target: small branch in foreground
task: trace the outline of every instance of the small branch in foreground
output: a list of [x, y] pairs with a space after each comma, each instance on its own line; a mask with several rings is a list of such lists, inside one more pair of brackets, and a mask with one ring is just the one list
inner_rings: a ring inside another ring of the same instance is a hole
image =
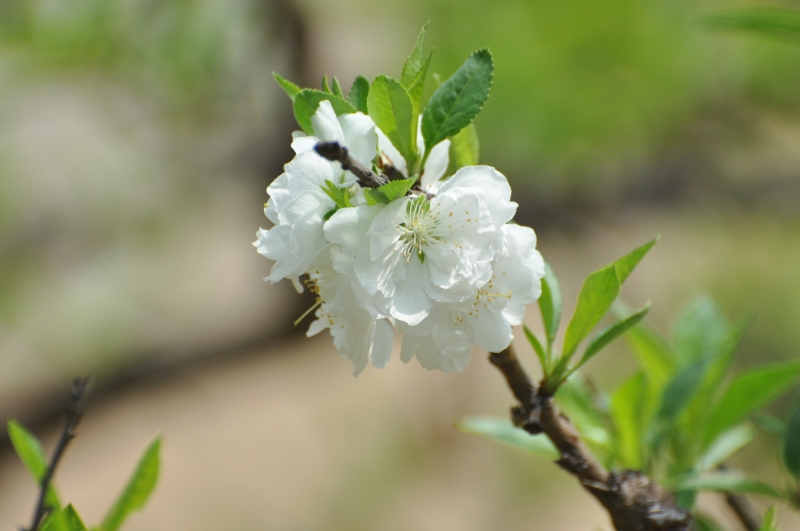
[[85, 400], [88, 390], [89, 378], [77, 379], [73, 381], [66, 413], [66, 422], [53, 454], [45, 475], [41, 482], [39, 496], [29, 531], [37, 531], [45, 515], [51, 508], [46, 506], [46, 496], [56, 469], [69, 443], [75, 436], [75, 430], [82, 417]]
[[319, 155], [328, 160], [340, 162], [344, 170], [348, 170], [356, 176], [360, 185], [369, 188], [376, 188], [388, 183], [389, 179], [385, 176], [377, 174], [350, 155], [348, 149], [337, 142], [318, 142], [314, 149]]
[[691, 520], [689, 514], [678, 506], [672, 493], [655, 483], [639, 471], [609, 472], [599, 463], [585, 446], [572, 422], [558, 410], [551, 395], [544, 393], [533, 384], [517, 358], [513, 346], [509, 347], [502, 352], [489, 354], [489, 361], [501, 371], [519, 404], [511, 409], [512, 421], [516, 426], [524, 429], [533, 435], [544, 433], [558, 449], [560, 457], [556, 463], [579, 480], [582, 486], [600, 502], [609, 514], [617, 531], [687, 531]]

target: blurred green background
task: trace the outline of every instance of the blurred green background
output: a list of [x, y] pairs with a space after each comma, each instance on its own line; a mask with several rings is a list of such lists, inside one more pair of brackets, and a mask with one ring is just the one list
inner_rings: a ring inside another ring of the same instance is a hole
[[[234, 523], [241, 529], [456, 529], [523, 528], [544, 517], [554, 529], [609, 529], [600, 511], [548, 463], [456, 433], [450, 422], [465, 414], [504, 414], [511, 398], [477, 351], [465, 375], [429, 374], [415, 364], [371, 371], [354, 381], [327, 341], [307, 342], [290, 325], [307, 303], [288, 286], [261, 283], [270, 265], [249, 246], [263, 219], [264, 189], [290, 158], [289, 133], [295, 128], [289, 102], [270, 77], [273, 70], [302, 85], [316, 86], [323, 74], [336, 75], [347, 87], [356, 75], [398, 74], [422, 24], [429, 20], [428, 43], [436, 48], [431, 70], [447, 76], [475, 49], [489, 46], [497, 63], [492, 96], [477, 121], [484, 163], [495, 166], [511, 179], [520, 221], [536, 228], [542, 252], [559, 274], [569, 307], [585, 274], [659, 233], [664, 237], [622, 292], [633, 305], [652, 299], [651, 319], [666, 331], [678, 309], [700, 292], [711, 294], [733, 319], [754, 310], [757, 318], [741, 347], [740, 366], [798, 356], [800, 330], [800, 44], [789, 39], [709, 30], [700, 19], [718, 9], [750, 4], [800, 8], [799, 2], [648, 0], [408, 0], [396, 3], [368, 0], [19, 0], [0, 4], [0, 417], [15, 416], [46, 434], [55, 427], [63, 391], [74, 374], [92, 374], [98, 382], [95, 421], [91, 416], [73, 452], [86, 460], [62, 471], [65, 497], [102, 507], [106, 472], [122, 482], [128, 465], [154, 432], [165, 432], [165, 478], [149, 512], [131, 520], [130, 529], [205, 528]], [[25, 521], [34, 497], [4, 441], [0, 461], [0, 528]], [[601, 388], [609, 388], [633, 371], [632, 359], [622, 343], [590, 364], [588, 371]], [[773, 475], [775, 447], [766, 442], [742, 463]], [[197, 435], [213, 413], [225, 420], [226, 435]], [[97, 454], [85, 449], [104, 441], [103, 464], [88, 465]], [[338, 395], [326, 409], [319, 388]], [[227, 462], [232, 453], [261, 466]], [[587, 507], [576, 515], [573, 498]]]

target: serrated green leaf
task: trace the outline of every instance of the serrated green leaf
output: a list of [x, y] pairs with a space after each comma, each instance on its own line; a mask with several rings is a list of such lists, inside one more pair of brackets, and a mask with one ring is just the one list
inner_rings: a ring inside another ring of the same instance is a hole
[[564, 342], [562, 359], [568, 361], [581, 343], [608, 311], [619, 294], [620, 288], [619, 278], [615, 266], [612, 264], [590, 274], [585, 281], [581, 289], [573, 316], [567, 328]]
[[778, 526], [777, 519], [777, 509], [774, 505], [765, 514], [763, 521], [758, 531], [780, 531]]
[[69, 531], [87, 531], [87, 528], [74, 508], [70, 503], [63, 512], [65, 522]]
[[[41, 485], [48, 468], [48, 464], [41, 444], [35, 436], [14, 420], [10, 419], [7, 423], [8, 435], [17, 454], [37, 484]], [[55, 510], [59, 510], [61, 506], [58, 496], [54, 487], [49, 485], [45, 504]]]
[[424, 110], [422, 122], [422, 133], [428, 151], [441, 141], [456, 134], [476, 117], [488, 97], [491, 86], [494, 66], [490, 52], [485, 48], [472, 54], [453, 75], [435, 91]]
[[621, 285], [625, 281], [635, 268], [646, 255], [653, 246], [657, 243], [661, 236], [659, 235], [649, 242], [635, 249], [615, 262], [620, 283]]
[[699, 475], [691, 475], [681, 479], [674, 487], [683, 490], [699, 490], [722, 492], [737, 492], [742, 493], [764, 495], [778, 498], [782, 497], [781, 493], [771, 486], [765, 483], [749, 479], [737, 472], [733, 471], [716, 472]]
[[416, 180], [412, 178], [409, 179], [395, 180], [383, 185], [378, 188], [388, 199], [390, 202], [405, 196], [410, 189], [415, 184]]
[[611, 399], [611, 415], [615, 428], [615, 440], [614, 449], [616, 458], [624, 468], [635, 469], [642, 469], [642, 448], [645, 430], [643, 423], [643, 402], [647, 395], [647, 381], [644, 373], [637, 373], [616, 389]]
[[159, 454], [162, 440], [158, 438], [148, 446], [143, 454], [131, 479], [103, 521], [102, 527], [104, 531], [117, 531], [129, 515], [143, 507], [154, 489], [158, 478], [160, 465]]
[[800, 11], [771, 7], [748, 7], [727, 9], [708, 15], [702, 19], [707, 27], [718, 30], [726, 30], [749, 31], [774, 36], [796, 39], [800, 38]]
[[337, 116], [342, 114], [353, 113], [357, 110], [348, 102], [332, 94], [313, 89], [303, 89], [294, 97], [294, 111], [295, 117], [302, 130], [309, 135], [314, 135], [313, 126], [311, 120], [312, 116], [316, 113], [320, 103], [324, 100], [330, 101], [333, 109]]
[[364, 195], [368, 205], [372, 206], [378, 204], [388, 204], [389, 202], [388, 198], [381, 192], [376, 189], [371, 189], [369, 190], [365, 190]]
[[714, 469], [720, 465], [726, 460], [750, 443], [756, 435], [755, 429], [751, 426], [747, 424], [742, 424], [722, 434], [715, 440], [711, 444], [709, 448], [697, 462], [695, 469], [700, 472]]
[[559, 458], [559, 453], [547, 437], [543, 435], [533, 436], [523, 430], [512, 425], [510, 421], [506, 419], [487, 417], [467, 417], [459, 419], [456, 423], [456, 428], [463, 432], [478, 435], [536, 454], [541, 455], [549, 459], [555, 459]]
[[542, 292], [538, 302], [541, 313], [549, 345], [553, 345], [560, 324], [562, 312], [562, 297], [558, 280], [549, 263], [545, 261], [545, 275], [541, 281]]
[[388, 138], [405, 159], [410, 173], [416, 164], [416, 121], [413, 115], [413, 106], [410, 96], [402, 84], [395, 80], [386, 76], [379, 76], [373, 82], [368, 95], [367, 104], [369, 115], [378, 127]]
[[273, 76], [276, 80], [279, 85], [284, 90], [292, 101], [296, 96], [302, 89], [297, 85], [287, 80], [275, 72], [272, 72]]
[[546, 352], [541, 343], [534, 333], [525, 325], [523, 325], [524, 332], [528, 340], [535, 352], [540, 361], [544, 374], [547, 375], [548, 371], [548, 363], [547, 356]]
[[453, 174], [459, 169], [466, 166], [473, 166], [479, 164], [480, 145], [477, 132], [474, 122], [466, 126], [458, 133], [451, 138], [451, 144], [449, 152], [449, 167], [447, 171], [448, 175]]
[[421, 29], [414, 47], [409, 57], [406, 61], [402, 70], [401, 83], [406, 87], [410, 87], [412, 83], [418, 75], [423, 66], [424, 60], [424, 41], [427, 29], [430, 22], [427, 22]]
[[343, 99], [345, 99], [345, 95], [343, 93], [341, 85], [339, 81], [336, 76], [334, 76], [332, 82], [332, 93], [337, 96]]
[[420, 69], [416, 76], [407, 87], [408, 93], [411, 99], [414, 111], [413, 113], [415, 117], [419, 115], [426, 76], [433, 53], [432, 50], [424, 60]]
[[367, 103], [370, 86], [368, 79], [363, 76], [357, 76], [354, 80], [347, 97], [347, 101], [358, 111], [367, 114], [368, 112]]
[[705, 439], [707, 441], [712, 440], [725, 430], [737, 424], [756, 411], [767, 405], [799, 381], [800, 373], [800, 360], [766, 365], [749, 370], [738, 376], [730, 385], [714, 408], [714, 412], [710, 417]]
[[329, 196], [336, 206], [338, 208], [345, 208], [353, 206], [350, 201], [348, 189], [337, 186], [332, 182], [328, 180], [325, 181], [325, 186], [321, 186], [322, 190]]
[[790, 413], [784, 440], [784, 462], [787, 469], [797, 480], [800, 480], [800, 400], [794, 406]]
[[649, 311], [651, 305], [649, 301], [645, 306], [636, 312], [622, 320], [607, 327], [600, 331], [589, 343], [580, 362], [574, 367], [577, 369], [593, 357], [612, 342], [637, 324], [642, 321]]

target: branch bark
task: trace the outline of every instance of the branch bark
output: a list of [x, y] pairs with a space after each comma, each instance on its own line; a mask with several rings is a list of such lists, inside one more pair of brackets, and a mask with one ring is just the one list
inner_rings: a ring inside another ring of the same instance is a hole
[[691, 520], [690, 515], [678, 506], [673, 494], [651, 480], [640, 471], [611, 472], [598, 462], [583, 443], [575, 427], [568, 418], [559, 411], [552, 396], [543, 392], [533, 384], [517, 358], [512, 345], [502, 352], [490, 354], [489, 360], [504, 376], [519, 404], [511, 409], [512, 422], [533, 435], [544, 433], [553, 443], [561, 454], [557, 464], [578, 479], [583, 488], [602, 504], [608, 513], [617, 531], [688, 531]]
[[73, 382], [67, 408], [66, 421], [45, 475], [41, 482], [39, 495], [35, 509], [32, 523], [28, 531], [37, 531], [47, 512], [53, 508], [46, 507], [46, 496], [56, 469], [69, 443], [75, 436], [75, 430], [83, 415], [84, 404], [89, 382], [88, 379], [75, 379]]
[[728, 505], [736, 515], [744, 527], [748, 531], [757, 531], [761, 526], [762, 521], [761, 516], [756, 510], [748, 499], [744, 496], [732, 493], [726, 493], [725, 497]]
[[320, 155], [330, 161], [337, 161], [341, 163], [343, 169], [351, 171], [357, 178], [359, 183], [362, 187], [375, 188], [386, 184], [390, 181], [386, 176], [377, 174], [350, 155], [348, 149], [337, 142], [321, 142], [315, 145], [315, 151]]

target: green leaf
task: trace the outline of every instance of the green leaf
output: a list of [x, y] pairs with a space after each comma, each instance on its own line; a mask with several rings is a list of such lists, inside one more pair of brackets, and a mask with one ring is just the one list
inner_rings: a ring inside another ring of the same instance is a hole
[[478, 165], [479, 161], [480, 146], [476, 128], [474, 122], [466, 126], [458, 133], [451, 138], [451, 144], [449, 152], [449, 167], [447, 173], [452, 174], [462, 167]]
[[671, 346], [655, 329], [643, 322], [629, 331], [626, 337], [630, 343], [635, 356], [647, 374], [652, 383], [659, 389], [665, 385], [676, 369], [676, 356]]
[[353, 206], [350, 201], [348, 189], [337, 186], [332, 182], [326, 179], [325, 184], [326, 185], [321, 187], [324, 192], [333, 200], [337, 208], [345, 208]]
[[366, 114], [368, 113], [367, 102], [370, 86], [369, 81], [363, 76], [357, 76], [354, 80], [347, 97], [348, 102], [358, 111]]
[[772, 506], [767, 512], [764, 517], [763, 521], [758, 531], [779, 531], [777, 520], [777, 510], [775, 506]]
[[332, 93], [337, 96], [343, 99], [345, 99], [339, 80], [334, 76], [333, 78], [332, 85]]
[[706, 434], [706, 441], [712, 440], [728, 428], [737, 424], [759, 409], [767, 405], [787, 390], [798, 381], [800, 374], [800, 361], [791, 361], [762, 366], [745, 372], [738, 376], [730, 385], [718, 402], [710, 419]]
[[65, 522], [69, 531], [87, 531], [87, 528], [74, 508], [70, 503], [63, 512]]
[[316, 112], [320, 104], [323, 100], [327, 100], [331, 102], [334, 112], [338, 115], [356, 112], [356, 109], [349, 103], [335, 95], [317, 90], [313, 89], [303, 89], [294, 97], [294, 111], [295, 117], [302, 130], [310, 135], [314, 134], [311, 118]]
[[427, 75], [428, 68], [433, 54], [433, 52], [430, 52], [422, 63], [422, 66], [416, 76], [407, 87], [408, 92], [412, 102], [415, 117], [419, 115], [425, 80]]
[[592, 448], [595, 452], [599, 451], [601, 460], [606, 455], [611, 453], [611, 436], [608, 429], [607, 417], [598, 405], [600, 401], [596, 393], [580, 373], [575, 373], [561, 386], [555, 397], [557, 403], [563, 412], [572, 420], [581, 436]]
[[764, 495], [778, 498], [782, 497], [781, 493], [771, 486], [762, 482], [749, 479], [737, 472], [731, 471], [724, 472], [716, 472], [700, 475], [691, 475], [681, 479], [674, 487], [681, 490], [701, 490], [721, 492], [737, 492], [742, 493]]
[[697, 531], [726, 531], [719, 524], [710, 517], [704, 514], [698, 514], [696, 513], [692, 515], [694, 525]]
[[405, 159], [410, 174], [416, 166], [416, 122], [413, 115], [413, 105], [407, 90], [397, 81], [385, 76], [379, 76], [373, 82], [368, 95], [367, 104], [369, 115], [375, 123], [388, 138]]
[[143, 454], [131, 479], [105, 518], [102, 525], [104, 531], [116, 531], [130, 514], [142, 508], [153, 491], [157, 482], [159, 471], [159, 454], [162, 441], [158, 438], [148, 446]]
[[650, 308], [650, 301], [644, 307], [626, 318], [601, 330], [589, 343], [583, 356], [580, 361], [574, 368], [577, 369], [593, 357], [608, 345], [627, 331], [638, 324], [647, 314]]
[[427, 22], [422, 28], [417, 39], [415, 46], [411, 54], [405, 63], [402, 71], [401, 80], [403, 86], [410, 87], [413, 81], [417, 78], [418, 74], [423, 67], [424, 59], [424, 41], [427, 29], [430, 22]]
[[441, 141], [456, 134], [463, 128], [470, 124], [481, 109], [488, 97], [493, 75], [493, 62], [489, 49], [482, 49], [472, 54], [453, 75], [434, 92], [423, 113], [422, 130], [427, 152]]
[[560, 324], [562, 313], [562, 297], [558, 280], [549, 263], [545, 261], [545, 276], [541, 279], [542, 287], [542, 292], [538, 302], [539, 307], [541, 312], [547, 338], [550, 345], [554, 342]]
[[40, 531], [71, 531], [68, 525], [64, 512], [60, 510], [53, 511], [45, 518], [40, 526]]
[[793, 408], [790, 414], [787, 426], [784, 442], [784, 463], [791, 474], [798, 480], [800, 480], [800, 401], [798, 401]]
[[559, 453], [546, 436], [542, 435], [534, 436], [519, 428], [514, 427], [509, 420], [505, 419], [488, 417], [468, 417], [459, 419], [456, 423], [456, 428], [463, 432], [482, 436], [532, 453], [541, 455], [549, 459], [558, 459]]
[[762, 413], [756, 413], [751, 416], [751, 420], [756, 427], [766, 434], [777, 436], [783, 439], [785, 438], [788, 428], [786, 423], [781, 420], [769, 415]]
[[540, 361], [544, 374], [547, 375], [548, 371], [548, 362], [546, 353], [541, 343], [534, 333], [525, 325], [523, 325], [524, 332], [529, 342], [537, 355]]
[[710, 362], [709, 360], [700, 360], [678, 372], [670, 381], [664, 390], [658, 415], [658, 419], [664, 430], [669, 431], [676, 420], [693, 398], [704, 378]]
[[[394, 200], [404, 196], [409, 191], [416, 181], [415, 178], [392, 181], [375, 189], [364, 191], [365, 197], [370, 205], [382, 203], [387, 204]], [[418, 196], [424, 198], [425, 196]]]
[[585, 281], [581, 289], [573, 316], [567, 328], [564, 342], [562, 358], [565, 366], [581, 342], [592, 330], [603, 317], [616, 299], [620, 290], [620, 282], [615, 266], [612, 264], [590, 274]]
[[619, 387], [611, 397], [611, 415], [615, 428], [615, 440], [614, 449], [616, 457], [622, 467], [632, 469], [642, 469], [642, 453], [645, 428], [643, 424], [643, 400], [647, 395], [647, 380], [644, 374], [640, 372], [634, 375]]
[[[673, 328], [673, 339], [677, 352], [684, 363], [690, 363], [702, 358], [717, 356], [725, 347], [729, 346], [731, 331], [731, 327], [726, 317], [714, 302], [708, 296], [701, 296], [694, 300], [682, 310], [677, 319]], [[726, 350], [732, 353], [732, 348]]]
[[322, 91], [328, 93], [332, 93], [328, 83], [328, 79], [327, 75], [323, 75], [322, 82], [321, 80], [321, 85]]
[[[23, 463], [37, 484], [41, 485], [47, 471], [48, 467], [47, 461], [42, 447], [38, 439], [31, 433], [14, 420], [10, 419], [7, 423], [9, 437], [16, 452]], [[49, 485], [45, 504], [55, 510], [60, 509], [61, 505], [57, 494], [53, 486]]]
[[617, 260], [615, 263], [620, 284], [624, 283], [624, 282], [643, 258], [644, 258], [651, 248], [657, 243], [660, 238], [660, 235], [649, 242], [633, 250], [633, 251]]
[[275, 72], [272, 72], [273, 76], [281, 87], [292, 100], [300, 93], [302, 89], [297, 85], [287, 80]]
[[702, 18], [705, 25], [712, 29], [725, 30], [750, 31], [767, 35], [797, 39], [800, 35], [800, 13], [796, 10], [768, 7], [748, 7], [729, 9], [717, 12]]
[[695, 467], [696, 471], [704, 471], [714, 469], [720, 465], [726, 460], [750, 443], [756, 435], [755, 429], [751, 426], [747, 424], [742, 424], [722, 434], [712, 443], [710, 447], [698, 461]]

